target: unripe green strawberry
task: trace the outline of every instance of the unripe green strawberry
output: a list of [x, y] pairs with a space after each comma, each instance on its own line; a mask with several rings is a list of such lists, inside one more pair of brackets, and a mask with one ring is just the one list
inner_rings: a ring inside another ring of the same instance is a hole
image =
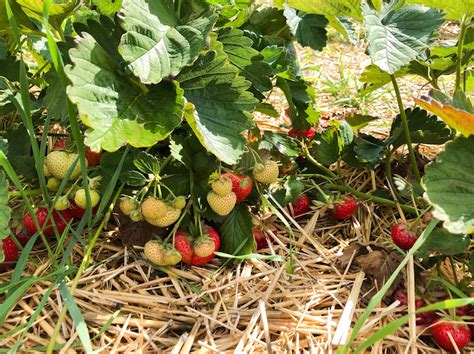
[[207, 198], [208, 203], [212, 210], [217, 214], [221, 216], [227, 215], [231, 212], [234, 207], [236, 203], [236, 197], [235, 193], [231, 192], [224, 196], [218, 194], [213, 191], [208, 193]]
[[[80, 208], [85, 209], [87, 208], [86, 193], [85, 189], [80, 189], [76, 191], [74, 199], [75, 202]], [[94, 208], [98, 204], [100, 200], [100, 196], [98, 192], [94, 190], [90, 190], [91, 207]]]
[[160, 227], [165, 227], [169, 226], [174, 223], [178, 220], [181, 214], [181, 210], [172, 207], [168, 207], [168, 211], [166, 213], [164, 217], [154, 219], [145, 217], [145, 220], [152, 225]]
[[138, 210], [133, 210], [129, 215], [130, 219], [134, 222], [138, 222], [142, 220], [143, 220], [143, 216], [141, 212]]
[[141, 211], [145, 219], [156, 219], [161, 218], [165, 216], [168, 210], [168, 208], [167, 204], [163, 201], [154, 197], [149, 197], [143, 202], [141, 207]]
[[183, 196], [177, 196], [173, 202], [173, 207], [177, 209], [183, 209], [186, 205], [186, 198]]
[[261, 183], [266, 184], [271, 184], [277, 181], [279, 173], [279, 168], [276, 162], [271, 160], [267, 160], [264, 164], [257, 163], [253, 169], [253, 175], [256, 180]]
[[212, 182], [211, 187], [213, 191], [219, 195], [224, 196], [228, 194], [232, 191], [232, 181], [227, 177], [222, 176], [218, 179]]
[[[50, 173], [55, 177], [61, 180], [65, 178], [67, 174], [69, 169], [78, 157], [78, 154], [74, 153], [69, 153], [65, 151], [56, 150], [49, 153], [46, 157], [46, 165]], [[79, 160], [70, 175], [70, 179], [74, 180], [80, 176], [81, 170]]]
[[70, 207], [70, 203], [67, 197], [65, 196], [60, 196], [56, 201], [54, 206], [55, 210], [60, 211], [62, 211], [67, 209]]
[[207, 257], [211, 255], [215, 252], [215, 245], [214, 240], [208, 237], [206, 237], [202, 239], [198, 239], [194, 242], [193, 247], [195, 255], [199, 257]]
[[144, 249], [144, 253], [146, 258], [151, 262], [157, 265], [162, 266], [166, 265], [164, 261], [165, 255], [165, 249], [163, 245], [159, 241], [155, 240], [150, 240], [145, 244]]
[[173, 266], [177, 264], [181, 261], [182, 257], [181, 255], [175, 248], [171, 247], [166, 247], [166, 250], [164, 254], [164, 261], [165, 265], [168, 265]]
[[43, 172], [45, 177], [51, 177], [52, 175], [47, 166], [46, 161], [43, 166]]
[[54, 177], [50, 177], [49, 179], [48, 177], [47, 186], [48, 190], [55, 192], [57, 192], [59, 189], [61, 181]]
[[119, 206], [120, 209], [123, 214], [128, 216], [133, 211], [137, 210], [138, 208], [138, 203], [136, 199], [127, 196], [122, 198], [121, 199]]

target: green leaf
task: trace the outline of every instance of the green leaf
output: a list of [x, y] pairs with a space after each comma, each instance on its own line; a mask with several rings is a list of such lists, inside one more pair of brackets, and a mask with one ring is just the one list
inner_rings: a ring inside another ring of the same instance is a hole
[[263, 61], [263, 56], [256, 50], [252, 48], [253, 42], [250, 38], [244, 36], [242, 31], [238, 29], [224, 28], [218, 32], [218, 39], [223, 45], [223, 49], [232, 64], [239, 69], [242, 75], [248, 80], [249, 80], [256, 89], [261, 92], [269, 91], [272, 87], [272, 83], [269, 77], [272, 73], [272, 69], [270, 65]]
[[290, 203], [294, 201], [299, 197], [300, 197], [305, 187], [304, 183], [299, 179], [298, 180], [295, 176], [291, 176], [285, 181], [284, 185], [285, 193], [285, 201], [286, 203]]
[[469, 138], [460, 138], [447, 144], [445, 150], [438, 155], [435, 161], [425, 167], [425, 175], [422, 180], [428, 197], [430, 202], [434, 207], [433, 213], [436, 218], [444, 222], [444, 227], [452, 233], [459, 234], [471, 233], [474, 232], [474, 210], [472, 206], [474, 202], [474, 156], [474, 135]]
[[25, 127], [22, 125], [17, 127], [8, 129], [4, 137], [8, 140], [8, 147], [9, 147], [7, 156], [18, 175], [22, 175], [29, 180], [37, 179], [37, 173], [33, 157], [29, 135]]
[[188, 101], [185, 111], [185, 118], [204, 147], [222, 161], [228, 164], [236, 163], [244, 151], [246, 140], [242, 133], [252, 127], [252, 123], [249, 113], [254, 109], [256, 101], [252, 94], [246, 90], [250, 87], [250, 83], [240, 76], [236, 68], [230, 64], [224, 52], [212, 50], [203, 55], [191, 66], [184, 68], [177, 78], [184, 92], [184, 96]]
[[362, 19], [361, 8], [361, 0], [333, 0], [329, 1], [325, 0], [289, 0], [285, 2], [291, 7], [298, 9], [308, 13], [318, 14], [332, 16], [342, 16], [353, 17], [357, 19]]
[[460, 20], [464, 17], [462, 16], [471, 14], [474, 10], [474, 4], [472, 0], [452, 0], [448, 1], [442, 0], [407, 0], [407, 4], [418, 4], [434, 8], [438, 8], [446, 13], [446, 20]]
[[473, 273], [474, 275], [474, 251], [471, 251], [469, 262], [469, 269], [472, 275]]
[[[287, 135], [275, 132], [265, 131], [262, 141], [270, 144], [268, 150], [272, 150], [273, 147], [278, 150], [282, 154], [286, 156], [291, 157], [291, 156], [295, 157], [299, 155], [299, 149], [297, 145], [294, 140]], [[262, 146], [259, 146], [259, 150], [263, 148]]]
[[67, 99], [66, 91], [59, 78], [59, 77], [53, 68], [46, 73], [44, 77], [48, 85], [46, 92], [45, 99], [45, 104], [47, 108], [47, 112], [48, 116], [54, 120], [65, 121], [68, 119], [67, 104], [68, 97]]
[[347, 115], [346, 115], [344, 119], [355, 131], [359, 130], [363, 128], [369, 124], [369, 123], [374, 121], [380, 119], [380, 117], [370, 116], [371, 115], [366, 115], [355, 113], [351, 113]]
[[9, 55], [8, 55], [3, 59], [0, 58], [0, 76], [4, 76], [6, 78], [10, 81], [19, 81], [20, 62], [18, 61], [13, 57]]
[[281, 115], [279, 113], [273, 105], [269, 103], [262, 103], [258, 102], [255, 108], [256, 112], [257, 111], [267, 115], [274, 118], [277, 118]]
[[185, 2], [196, 11], [186, 18], [179, 18], [174, 7], [174, 0], [124, 0], [120, 15], [122, 27], [127, 31], [122, 38], [120, 48], [121, 54], [128, 64], [128, 68], [145, 84], [158, 83], [163, 79], [171, 75], [177, 75], [182, 68], [195, 60], [201, 50], [205, 47], [208, 34], [212, 27], [215, 19], [207, 5], [201, 1]]
[[145, 174], [148, 174], [159, 175], [160, 171], [160, 164], [158, 159], [154, 156], [145, 152], [141, 151], [135, 158], [134, 160], [134, 164], [137, 168], [137, 169]]
[[236, 256], [248, 254], [252, 251], [254, 244], [254, 240], [252, 232], [253, 225], [252, 221], [252, 217], [247, 206], [244, 204], [240, 204], [235, 207], [222, 226], [221, 231], [221, 245], [219, 251]]
[[[414, 109], [406, 109], [405, 111], [407, 118], [412, 144], [425, 144], [440, 145], [445, 143], [454, 137], [453, 131], [442, 121], [437, 118], [436, 116], [428, 114], [429, 113], [417, 107]], [[402, 124], [401, 116], [398, 114], [392, 124], [389, 141], [395, 148], [397, 148], [407, 143], [406, 142]]]
[[[128, 156], [124, 161], [121, 172], [119, 177], [120, 181], [125, 183], [131, 186], [143, 186], [147, 182], [146, 178], [142, 174], [135, 170], [134, 160], [133, 156]], [[112, 178], [116, 171], [117, 167], [122, 159], [123, 153], [121, 150], [116, 152], [110, 153], [107, 152], [103, 154], [100, 165], [101, 169], [101, 174], [104, 180], [108, 180]], [[105, 183], [102, 183], [101, 186], [106, 185]]]
[[[364, 85], [361, 91], [363, 94], [367, 94], [376, 90], [386, 85], [391, 82], [390, 75], [380, 69], [377, 65], [371, 64], [366, 67], [361, 75], [360, 80]], [[399, 78], [409, 74], [409, 68], [402, 68], [395, 73], [395, 77]]]
[[315, 50], [321, 51], [327, 45], [327, 32], [326, 27], [329, 21], [322, 15], [306, 14], [289, 7], [285, 4], [284, 14], [287, 20], [287, 23], [292, 33], [300, 44], [305, 47], [309, 47]]
[[[8, 183], [4, 171], [0, 171], [0, 240], [6, 238], [10, 233], [9, 225], [11, 213], [11, 209], [8, 205], [8, 198], [9, 194], [8, 187]], [[0, 259], [2, 253], [0, 248]]]
[[106, 15], [111, 15], [115, 13], [120, 10], [122, 4], [122, 0], [92, 0], [92, 3], [98, 8], [100, 12]]
[[383, 71], [393, 74], [419, 56], [433, 43], [436, 38], [435, 33], [444, 21], [442, 14], [436, 10], [418, 6], [405, 6], [395, 10], [391, 9], [392, 3], [384, 6], [384, 11], [380, 14], [364, 2], [362, 6], [366, 25], [368, 29], [368, 51], [374, 63]]
[[332, 127], [325, 130], [321, 133], [317, 133], [314, 138], [310, 150], [311, 155], [319, 162], [323, 164], [328, 166], [336, 162], [340, 156], [341, 150], [341, 137], [336, 127]]
[[470, 245], [470, 237], [464, 234], [453, 234], [443, 228], [435, 228], [426, 241], [419, 250], [417, 254], [418, 257], [423, 258], [427, 257], [430, 252], [437, 252], [444, 255], [451, 256], [463, 253]]
[[135, 147], [148, 147], [165, 138], [180, 124], [184, 102], [182, 95], [182, 91], [176, 83], [166, 82], [146, 88], [139, 85], [128, 78], [120, 75], [120, 64], [104, 50], [90, 34], [83, 32], [83, 37], [78, 40], [77, 48], [70, 50], [70, 56], [74, 65], [69, 65], [64, 69], [72, 84], [66, 90], [71, 101], [76, 104], [81, 118], [85, 125], [89, 127], [86, 133], [86, 143], [94, 150], [103, 149], [109, 151], [115, 151], [127, 143]]
[[373, 169], [381, 163], [386, 147], [386, 143], [372, 136], [364, 134], [359, 134], [359, 136], [355, 138], [351, 145], [343, 156], [343, 160], [351, 166], [358, 168], [366, 168]]

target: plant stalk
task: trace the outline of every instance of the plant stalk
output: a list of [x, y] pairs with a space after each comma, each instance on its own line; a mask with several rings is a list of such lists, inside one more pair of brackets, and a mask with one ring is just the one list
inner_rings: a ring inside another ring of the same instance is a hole
[[465, 15], [462, 20], [461, 25], [461, 29], [459, 39], [457, 57], [456, 76], [455, 87], [455, 91], [461, 88], [461, 78], [462, 64], [464, 44], [465, 37], [468, 25], [468, 23], [467, 16]]
[[391, 79], [396, 95], [398, 105], [402, 122], [405, 138], [409, 153], [409, 157], [413, 173], [417, 181], [420, 182], [421, 178], [415, 156], [414, 150], [412, 145], [408, 122], [406, 114], [404, 109], [399, 87], [394, 74], [390, 75]]

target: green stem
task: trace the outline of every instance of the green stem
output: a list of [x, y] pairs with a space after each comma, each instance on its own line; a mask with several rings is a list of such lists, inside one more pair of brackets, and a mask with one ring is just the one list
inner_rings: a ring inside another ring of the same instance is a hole
[[385, 162], [385, 173], [389, 186], [396, 198], [399, 202], [402, 202], [403, 200], [394, 182], [393, 177], [391, 166], [391, 161], [392, 155], [394, 151], [391, 149], [389, 149], [386, 155]]
[[338, 178], [338, 176], [328, 168], [317, 161], [312, 157], [307, 147], [304, 150], [306, 158], [316, 167], [327, 174], [333, 178]]
[[8, 198], [10, 199], [15, 198], [26, 196], [33, 196], [40, 195], [44, 192], [41, 191], [41, 189], [33, 189], [35, 190], [19, 191], [9, 192]]
[[361, 199], [368, 200], [372, 201], [379, 204], [394, 207], [398, 205], [403, 211], [413, 215], [417, 215], [416, 208], [404, 204], [400, 204], [394, 201], [380, 197], [374, 196], [357, 190], [349, 186], [345, 185], [339, 185], [327, 184], [327, 188], [331, 190], [348, 192]]
[[410, 132], [407, 117], [404, 109], [402, 100], [398, 84], [394, 75], [390, 75], [391, 79], [396, 95], [398, 105], [402, 122], [405, 138], [409, 153], [409, 157], [413, 173], [417, 181], [420, 182], [421, 178], [415, 156], [414, 150], [412, 145]]
[[457, 90], [461, 88], [461, 82], [462, 60], [465, 36], [467, 29], [468, 25], [467, 16], [465, 15], [462, 20], [461, 27], [460, 35], [458, 45], [457, 62], [456, 71], [456, 75], [455, 90]]

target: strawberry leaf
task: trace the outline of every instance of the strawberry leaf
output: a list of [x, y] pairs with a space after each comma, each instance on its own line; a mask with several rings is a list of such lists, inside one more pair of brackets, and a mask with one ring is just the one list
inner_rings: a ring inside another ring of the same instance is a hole
[[318, 51], [323, 50], [327, 43], [327, 32], [326, 27], [328, 24], [328, 20], [322, 15], [308, 14], [289, 7], [285, 4], [284, 14], [287, 20], [287, 23], [292, 33], [301, 45], [306, 47], [306, 46]]
[[420, 248], [418, 251], [417, 256], [424, 258], [428, 256], [430, 252], [437, 252], [441, 254], [451, 256], [463, 253], [470, 245], [470, 237], [464, 234], [453, 234], [443, 228], [435, 228], [426, 241]]
[[474, 176], [472, 172], [474, 169], [474, 135], [469, 138], [459, 138], [452, 142], [446, 144], [446, 149], [438, 155], [435, 161], [425, 167], [426, 173], [422, 180], [429, 200], [434, 207], [433, 215], [444, 222], [444, 226], [450, 233], [461, 234], [470, 233], [474, 232], [474, 210], [471, 205], [474, 205]]
[[0, 170], [0, 241], [7, 237], [10, 233], [9, 225], [11, 213], [11, 209], [8, 205], [9, 196], [8, 187], [8, 183], [4, 172]]
[[236, 256], [248, 254], [251, 252], [254, 247], [254, 241], [252, 231], [253, 224], [251, 215], [247, 206], [242, 204], [241, 205], [237, 205], [227, 218], [221, 229], [221, 246], [219, 251]]

